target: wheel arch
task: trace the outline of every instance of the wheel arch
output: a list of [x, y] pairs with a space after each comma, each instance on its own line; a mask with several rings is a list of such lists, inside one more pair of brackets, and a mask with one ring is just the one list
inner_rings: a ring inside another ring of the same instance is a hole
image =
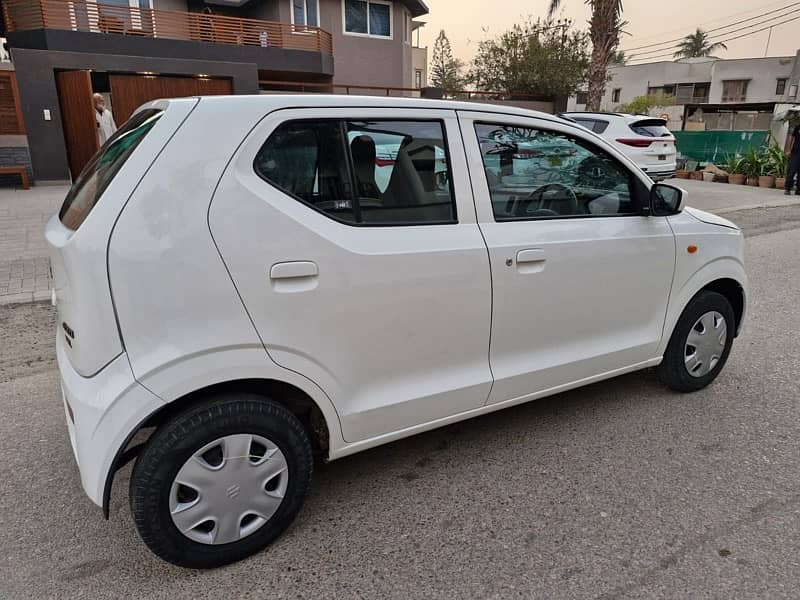
[[332, 435], [334, 445], [339, 445], [340, 429], [336, 429], [338, 422], [331, 424], [322, 407], [308, 392], [297, 385], [281, 379], [254, 377], [215, 382], [193, 390], [164, 404], [146, 416], [129, 434], [117, 451], [106, 476], [102, 502], [103, 517], [109, 518], [111, 493], [116, 472], [132, 460], [136, 458], [154, 431], [177, 414], [213, 395], [234, 392], [242, 392], [251, 393], [267, 397], [285, 407], [299, 419], [306, 429], [316, 452], [328, 459]]
[[664, 333], [658, 351], [659, 356], [664, 353], [680, 316], [691, 301], [699, 292], [710, 290], [720, 293], [730, 301], [736, 316], [736, 337], [740, 333], [746, 316], [747, 300], [747, 279], [742, 262], [732, 257], [724, 257], [706, 264], [692, 275], [677, 292], [673, 292], [673, 296], [670, 300], [665, 321]]

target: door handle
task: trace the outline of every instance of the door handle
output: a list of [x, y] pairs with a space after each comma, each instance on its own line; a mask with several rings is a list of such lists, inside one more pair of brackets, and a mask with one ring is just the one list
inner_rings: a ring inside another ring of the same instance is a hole
[[545, 253], [543, 249], [525, 249], [517, 252], [516, 258], [517, 266], [517, 271], [521, 274], [537, 273], [543, 271], [545, 267], [546, 257]]
[[518, 251], [516, 259], [518, 264], [533, 263], [541, 263], [547, 260], [543, 249], [526, 249]]
[[318, 267], [316, 263], [309, 261], [292, 261], [288, 262], [277, 263], [272, 266], [270, 270], [270, 279], [274, 280], [285, 279], [292, 279], [314, 277], [319, 275]]

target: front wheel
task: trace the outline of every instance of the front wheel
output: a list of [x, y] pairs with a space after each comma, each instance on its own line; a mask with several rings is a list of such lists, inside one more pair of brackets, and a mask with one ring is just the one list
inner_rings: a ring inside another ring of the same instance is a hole
[[658, 370], [659, 378], [673, 390], [684, 392], [696, 391], [709, 385], [717, 376], [722, 369], [730, 352], [735, 331], [735, 316], [730, 303], [723, 295], [712, 291], [702, 291], [693, 298], [684, 310], [676, 325]]
[[135, 524], [144, 542], [159, 557], [178, 566], [194, 568], [211, 568], [240, 560], [264, 548], [290, 524], [300, 509], [310, 486], [313, 462], [311, 446], [307, 433], [296, 416], [281, 405], [256, 395], [237, 394], [210, 399], [178, 415], [154, 433], [136, 462], [130, 481], [130, 503]]

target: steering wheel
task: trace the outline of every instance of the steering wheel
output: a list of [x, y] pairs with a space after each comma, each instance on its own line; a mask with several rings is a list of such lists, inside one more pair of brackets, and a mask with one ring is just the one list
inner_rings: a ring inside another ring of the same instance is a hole
[[514, 215], [520, 217], [543, 216], [565, 216], [578, 214], [578, 198], [571, 188], [559, 183], [550, 183], [537, 188], [518, 204]]

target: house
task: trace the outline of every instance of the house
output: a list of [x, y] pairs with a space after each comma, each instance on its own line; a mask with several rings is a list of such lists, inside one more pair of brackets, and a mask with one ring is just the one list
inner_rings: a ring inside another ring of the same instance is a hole
[[2, 0], [4, 31], [13, 62], [33, 175], [37, 181], [74, 179], [97, 148], [91, 93], [102, 93], [120, 124], [142, 103], [160, 97], [299, 89], [303, 83], [333, 90], [333, 86], [413, 87], [415, 75], [412, 42], [414, 18], [429, 12], [423, 0]]
[[[769, 130], [775, 106], [780, 103], [797, 100], [797, 82], [800, 78], [797, 56], [722, 60], [714, 57], [695, 58], [630, 65], [615, 65], [609, 68], [609, 81], [601, 105], [604, 110], [615, 110], [639, 96], [662, 95], [672, 98], [674, 105], [656, 108], [655, 112], [669, 117], [669, 127], [676, 131], [691, 128], [697, 129], [702, 122], [702, 129], [743, 130]], [[568, 99], [569, 111], [585, 109], [586, 94], [582, 92]], [[789, 83], [795, 72], [794, 84]]]

